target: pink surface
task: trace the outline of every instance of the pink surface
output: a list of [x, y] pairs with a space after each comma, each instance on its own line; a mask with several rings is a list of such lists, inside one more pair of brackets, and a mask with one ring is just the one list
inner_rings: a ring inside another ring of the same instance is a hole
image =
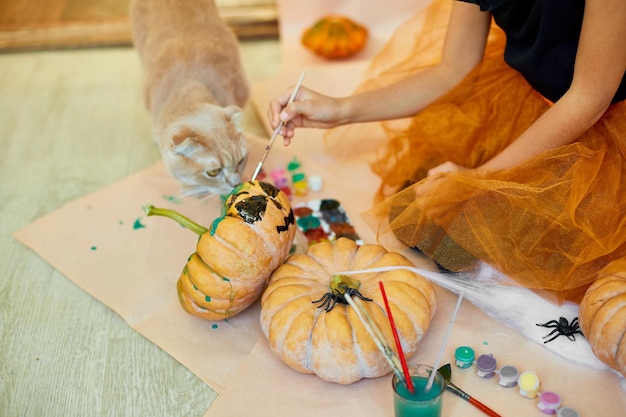
[[[175, 283], [188, 256], [195, 248], [196, 236], [173, 222], [159, 217], [144, 218], [141, 207], [147, 203], [175, 208], [206, 225], [218, 215], [219, 199], [172, 201], [167, 197], [178, 193], [178, 185], [165, 171], [161, 162], [152, 167], [97, 192], [75, 201], [40, 219], [15, 234], [16, 238], [34, 250], [71, 280], [118, 313], [135, 329], [186, 366], [220, 394], [205, 416], [315, 416], [341, 413], [347, 416], [392, 416], [390, 376], [361, 381], [349, 386], [324, 382], [314, 376], [296, 373], [273, 356], [259, 327], [258, 305], [225, 322], [207, 322], [185, 314], [177, 303]], [[463, 302], [442, 360], [452, 362], [456, 346], [467, 345], [475, 349], [476, 354], [493, 353], [501, 365], [510, 364], [521, 370], [536, 369], [542, 381], [542, 388], [560, 393], [564, 405], [577, 409], [584, 416], [620, 415], [626, 405], [626, 400], [615, 374], [571, 363], [488, 316], [468, 302]], [[374, 242], [372, 233], [362, 222], [359, 213], [368, 207], [377, 182], [364, 162], [356, 160], [344, 162], [330, 158], [321, 151], [320, 130], [301, 131], [291, 147], [285, 149], [278, 140], [266, 162], [266, 169], [285, 165], [297, 155], [307, 175], [321, 175], [325, 181], [322, 191], [308, 194], [307, 199], [334, 198], [339, 199], [364, 242]], [[453, 367], [453, 382], [506, 417], [540, 415], [536, 400], [523, 399], [514, 388], [503, 388], [493, 379], [480, 379], [472, 368], [461, 370]], [[437, 287], [438, 308], [430, 329], [409, 363], [434, 362], [456, 299], [454, 294]], [[444, 399], [444, 415], [481, 416], [480, 412], [467, 402], [446, 392]], [[266, 96], [281, 83], [291, 84], [290, 74], [256, 87], [255, 97], [266, 104]], [[264, 141], [250, 138], [251, 160], [257, 161], [264, 147]], [[429, 261], [409, 252], [413, 262], [426, 268], [433, 268]], [[327, 78], [326, 70], [311, 71], [310, 82]], [[136, 219], [146, 226], [138, 229], [133, 228]], [[247, 168], [248, 176], [256, 164], [251, 162]], [[336, 74], [342, 80], [344, 76], [339, 70]]]

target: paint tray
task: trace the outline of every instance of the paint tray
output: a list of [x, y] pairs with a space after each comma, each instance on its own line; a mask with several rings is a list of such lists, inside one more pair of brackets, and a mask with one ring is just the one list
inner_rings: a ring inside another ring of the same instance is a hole
[[358, 245], [362, 245], [363, 242], [356, 231], [340, 202], [334, 199], [319, 199], [297, 204], [293, 206], [296, 219], [296, 223], [299, 233], [299, 243], [305, 248], [315, 243], [323, 241], [334, 241], [342, 237], [348, 238], [354, 240]]

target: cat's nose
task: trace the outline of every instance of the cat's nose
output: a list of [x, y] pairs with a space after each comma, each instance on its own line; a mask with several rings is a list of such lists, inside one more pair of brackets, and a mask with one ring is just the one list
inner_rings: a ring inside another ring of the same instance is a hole
[[227, 178], [227, 183], [233, 188], [241, 183], [241, 176], [239, 175], [235, 175]]

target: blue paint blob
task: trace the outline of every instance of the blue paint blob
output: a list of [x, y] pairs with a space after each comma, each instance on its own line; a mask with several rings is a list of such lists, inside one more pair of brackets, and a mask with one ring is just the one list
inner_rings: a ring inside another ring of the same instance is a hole
[[218, 325], [217, 324], [213, 324], [212, 327], [212, 329], [217, 329], [218, 327]]

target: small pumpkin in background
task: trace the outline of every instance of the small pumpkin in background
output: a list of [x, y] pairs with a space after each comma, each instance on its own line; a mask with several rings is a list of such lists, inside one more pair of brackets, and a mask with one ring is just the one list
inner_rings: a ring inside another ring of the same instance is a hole
[[194, 253], [190, 256], [179, 278], [177, 285], [179, 300], [184, 310], [193, 315], [210, 320], [220, 320], [234, 316], [255, 302], [261, 294], [270, 275], [289, 255], [295, 235], [295, 218], [287, 195], [270, 184], [259, 181], [250, 181], [237, 186], [224, 201], [221, 216], [214, 220], [208, 229], [171, 210], [145, 206], [144, 210], [147, 215], [158, 215], [170, 217], [200, 236]]
[[349, 290], [352, 298], [370, 299], [362, 303], [379, 326], [389, 341], [393, 337], [378, 281], [383, 282], [405, 356], [409, 357], [416, 351], [418, 344], [428, 329], [436, 307], [435, 293], [431, 283], [416, 273], [403, 269], [338, 277], [335, 272], [360, 270], [390, 266], [414, 266], [409, 260], [399, 253], [387, 251], [380, 245], [357, 245], [353, 240], [341, 238], [332, 243], [327, 241], [311, 245], [306, 253], [291, 255], [272, 275], [261, 300], [261, 326], [274, 354], [296, 371], [315, 374], [324, 380], [347, 385], [361, 379], [379, 377], [389, 373], [391, 368], [353, 309], [346, 302], [341, 292]]
[[600, 274], [601, 278], [595, 281], [587, 290], [580, 304], [579, 323], [583, 333], [590, 344], [595, 355], [603, 362], [626, 378], [626, 268], [626, 261], [607, 266]]
[[305, 47], [324, 58], [333, 59], [345, 58], [353, 55], [363, 49], [368, 39], [368, 30], [360, 24], [344, 16], [338, 15], [330, 15], [321, 18], [310, 27], [305, 30], [300, 41]]

